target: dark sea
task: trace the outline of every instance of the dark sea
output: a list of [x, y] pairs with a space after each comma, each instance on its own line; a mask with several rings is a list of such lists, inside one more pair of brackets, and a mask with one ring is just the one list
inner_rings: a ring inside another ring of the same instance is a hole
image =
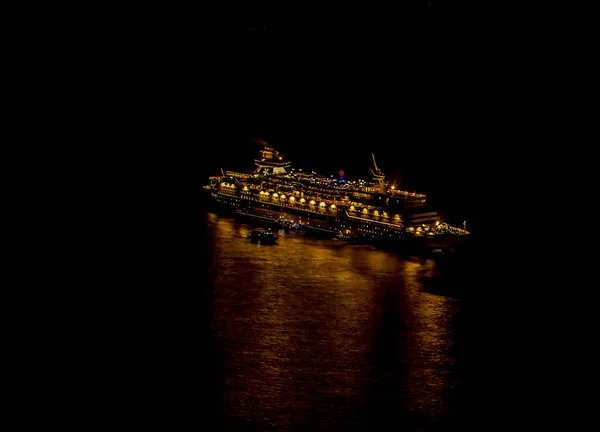
[[246, 235], [253, 226], [208, 211], [199, 222], [206, 242], [208, 279], [204, 293], [205, 343], [209, 350], [210, 370], [206, 371], [206, 394], [210, 396], [211, 430], [242, 431], [359, 431], [366, 430], [449, 431], [462, 423], [463, 337], [463, 304], [470, 264], [469, 248], [451, 253], [430, 253], [420, 256], [388, 252], [368, 246], [357, 246], [330, 239], [305, 238], [303, 233], [280, 231], [277, 245], [264, 245], [248, 243]]

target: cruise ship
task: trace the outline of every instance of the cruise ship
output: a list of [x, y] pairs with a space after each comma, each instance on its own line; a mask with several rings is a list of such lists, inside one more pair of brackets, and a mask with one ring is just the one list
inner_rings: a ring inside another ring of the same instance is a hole
[[295, 229], [348, 241], [378, 245], [413, 245], [443, 248], [452, 246], [456, 241], [470, 234], [466, 229], [451, 226], [441, 218], [437, 211], [431, 209], [425, 194], [400, 190], [385, 180], [385, 176], [372, 153], [373, 166], [370, 170], [373, 177], [369, 180], [346, 181], [342, 178], [334, 178], [293, 168], [291, 162], [272, 146], [264, 142], [259, 154], [254, 160], [254, 169], [246, 173], [221, 170], [221, 175], [210, 176], [204, 188], [218, 207], [234, 212], [236, 216], [250, 218], [277, 225], [283, 228]]

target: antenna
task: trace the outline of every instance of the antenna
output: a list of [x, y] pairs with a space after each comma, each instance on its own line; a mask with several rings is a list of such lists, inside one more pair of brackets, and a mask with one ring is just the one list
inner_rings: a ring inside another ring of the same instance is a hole
[[225, 175], [223, 169], [224, 168], [221, 168], [221, 172], [224, 177]]
[[378, 170], [376, 163], [374, 153], [372, 153], [373, 162], [374, 162], [375, 171], [379, 171]]

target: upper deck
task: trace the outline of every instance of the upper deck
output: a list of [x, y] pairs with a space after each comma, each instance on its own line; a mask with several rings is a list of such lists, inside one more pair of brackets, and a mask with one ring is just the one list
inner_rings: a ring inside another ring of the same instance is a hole
[[[314, 171], [309, 172], [290, 168], [292, 162], [284, 158], [282, 154], [264, 142], [264, 148], [259, 151], [259, 157], [254, 159], [256, 168], [252, 174], [238, 173], [227, 171], [227, 176], [234, 176], [242, 182], [253, 183], [267, 181], [271, 183], [305, 192], [328, 196], [339, 199], [346, 198], [350, 200], [367, 201], [371, 204], [385, 204], [414, 206], [418, 207], [424, 205], [427, 201], [427, 195], [398, 189], [384, 181], [384, 174], [376, 164], [374, 154], [373, 159], [375, 170], [371, 170], [373, 177], [371, 181], [361, 179], [349, 181], [319, 174]], [[269, 185], [267, 189], [273, 188]]]

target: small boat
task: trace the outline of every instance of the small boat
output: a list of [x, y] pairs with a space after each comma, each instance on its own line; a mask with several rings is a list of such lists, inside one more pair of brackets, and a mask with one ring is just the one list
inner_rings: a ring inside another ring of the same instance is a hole
[[356, 239], [353, 236], [347, 232], [345, 233], [344, 233], [340, 231], [333, 239], [335, 240], [339, 240], [347, 242], [349, 242]]
[[275, 236], [272, 232], [266, 231], [253, 230], [248, 233], [247, 237], [252, 243], [269, 244], [273, 244], [277, 241], [279, 237]]

